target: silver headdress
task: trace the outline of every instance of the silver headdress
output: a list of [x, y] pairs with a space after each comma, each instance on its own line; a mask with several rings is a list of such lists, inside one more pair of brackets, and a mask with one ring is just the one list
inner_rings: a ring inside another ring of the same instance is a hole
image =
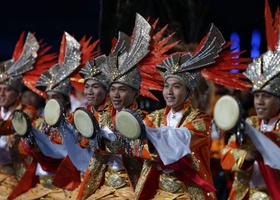
[[[39, 44], [35, 37], [32, 33], [29, 32], [25, 41], [23, 49], [18, 59], [13, 56], [13, 58], [7, 61], [0, 63], [0, 83], [3, 83], [8, 85], [18, 90], [21, 90], [22, 86], [22, 76], [24, 73], [29, 71], [33, 69], [33, 65], [35, 62], [38, 55], [37, 52], [39, 49]], [[17, 44], [14, 51], [18, 51], [19, 46]], [[22, 33], [21, 37], [22, 39], [24, 35]]]
[[109, 89], [110, 81], [106, 75], [104, 75], [100, 69], [100, 66], [104, 63], [106, 59], [106, 55], [102, 55], [100, 56], [95, 58], [87, 62], [86, 62], [85, 66], [81, 69], [79, 73], [80, 75], [84, 80], [85, 83], [88, 79], [92, 79], [97, 81], [103, 85], [106, 89], [108, 91]]
[[[60, 53], [59, 57], [64, 59], [63, 60], [59, 60], [59, 62], [50, 68], [50, 69], [40, 76], [39, 80], [37, 81], [36, 88], [44, 92], [53, 91], [60, 93], [66, 96], [69, 96], [71, 92], [72, 88], [72, 86], [69, 77], [71, 73], [72, 73], [79, 67], [81, 58], [80, 43], [77, 41], [70, 35], [66, 32], [64, 32], [64, 35], [61, 46]], [[65, 42], [64, 40], [65, 37]]]
[[197, 85], [199, 81], [200, 76], [200, 72], [203, 68], [208, 66], [211, 64], [215, 63], [215, 59], [217, 58], [219, 53], [222, 49], [222, 47], [225, 41], [222, 35], [218, 29], [212, 24], [209, 32], [205, 41], [200, 49], [193, 56], [189, 53], [185, 54], [176, 54], [171, 56], [163, 61], [161, 65], [157, 65], [158, 72], [163, 76], [165, 80], [169, 77], [176, 77], [183, 81], [192, 92]]
[[110, 79], [111, 83], [117, 82], [125, 84], [137, 90], [141, 89], [140, 88], [141, 80], [141, 76], [139, 70], [136, 65], [146, 56], [149, 51], [148, 49], [150, 40], [151, 39], [150, 34], [151, 26], [142, 16], [137, 13], [136, 16], [133, 40], [131, 46], [129, 43], [129, 37], [122, 33], [119, 36], [118, 43], [114, 51], [109, 55], [101, 68], [104, 74], [106, 74]]
[[267, 1], [265, 1], [265, 15], [266, 31], [266, 35], [268, 51], [256, 58], [249, 64], [247, 70], [243, 73], [252, 83], [252, 91], [255, 92], [260, 90], [265, 91], [280, 97], [280, 19], [280, 11], [278, 7], [274, 19], [271, 15], [271, 12]]
[[280, 97], [280, 40], [279, 40], [275, 51], [269, 50], [257, 58], [253, 59], [252, 63], [249, 64], [247, 69], [244, 73], [245, 76], [251, 81], [253, 86], [252, 89], [253, 92], [260, 90], [273, 94]]

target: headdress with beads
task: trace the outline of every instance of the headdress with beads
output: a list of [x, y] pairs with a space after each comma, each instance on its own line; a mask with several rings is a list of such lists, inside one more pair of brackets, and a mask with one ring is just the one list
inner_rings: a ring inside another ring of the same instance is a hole
[[159, 20], [158, 18], [152, 25], [150, 46], [149, 47], [149, 52], [145, 58], [140, 61], [138, 65], [142, 79], [140, 90], [140, 95], [147, 98], [158, 101], [158, 98], [151, 91], [162, 91], [163, 87], [163, 82], [164, 82], [163, 78], [155, 67], [159, 64], [165, 59], [171, 55], [166, 53], [181, 41], [170, 42], [170, 39], [174, 36], [175, 32], [174, 32], [169, 35], [165, 37], [163, 35], [168, 27], [168, 25], [165, 26], [158, 31], [155, 31]]
[[90, 79], [96, 80], [97, 81], [103, 85], [106, 89], [108, 91], [109, 89], [110, 81], [106, 75], [104, 75], [100, 69], [101, 64], [106, 61], [106, 56], [103, 55], [92, 59], [86, 63], [84, 67], [79, 71], [80, 76], [84, 79], [84, 83], [85, 82]]
[[[159, 19], [158, 19], [152, 24], [150, 34], [151, 40], [148, 49], [149, 51], [145, 57], [137, 64], [137, 69], [136, 67], [134, 77], [138, 81], [137, 85], [141, 84], [140, 85], [140, 95], [144, 97], [152, 99], [158, 101], [157, 97], [151, 91], [162, 91], [163, 85], [163, 79], [156, 69], [156, 65], [160, 63], [170, 55], [166, 53], [179, 43], [179, 40], [171, 43], [169, 42], [175, 33], [175, 32], [165, 37], [163, 35], [169, 25], [164, 26], [163, 28], [156, 32], [155, 30], [157, 26]], [[134, 38], [134, 32], [131, 37], [130, 37], [123, 33], [119, 31], [119, 36], [117, 41], [115, 46], [114, 44], [110, 57], [118, 56], [118, 54], [121, 54], [129, 49], [130, 45], [130, 38]]]
[[[136, 65], [140, 62], [139, 61], [145, 57], [149, 51], [148, 49], [150, 40], [151, 39], [150, 34], [151, 27], [147, 21], [143, 17], [137, 13], [135, 22], [134, 35], [131, 45], [127, 42], [128, 37], [123, 38], [119, 36], [118, 44], [123, 44], [118, 46], [119, 48], [123, 47], [124, 51], [122, 52], [118, 50], [113, 51], [107, 58], [103, 64], [101, 68], [104, 74], [106, 74], [109, 78], [111, 83], [116, 83], [114, 82], [122, 83], [131, 87], [137, 90], [141, 89], [140, 88], [141, 80], [141, 76], [139, 70]], [[122, 35], [125, 36], [125, 34]]]
[[242, 73], [243, 72], [232, 73], [231, 70], [238, 70], [243, 71], [248, 67], [247, 62], [251, 60], [247, 58], [239, 58], [240, 55], [244, 53], [244, 51], [240, 52], [235, 52], [234, 53], [235, 49], [227, 50], [227, 48], [234, 42], [232, 41], [226, 43], [222, 35], [218, 29], [212, 24], [210, 30], [197, 47], [193, 54], [189, 53], [184, 54], [176, 53], [172, 55], [163, 61], [157, 68], [160, 74], [166, 79], [171, 76], [176, 77], [183, 81], [192, 92], [199, 82], [200, 76], [210, 81], [223, 86], [238, 90], [244, 90], [248, 91], [251, 85], [246, 78]]
[[275, 95], [280, 97], [280, 30], [279, 32], [280, 26], [280, 11], [278, 6], [274, 20], [272, 17], [268, 2], [266, 0], [265, 5], [265, 13], [266, 29], [267, 43], [268, 51], [267, 51], [258, 57], [254, 59], [249, 65], [247, 69], [243, 74], [251, 81], [253, 86], [252, 89], [253, 92], [261, 90]]
[[216, 58], [217, 58], [219, 53], [222, 49], [222, 47], [225, 41], [222, 35], [218, 29], [212, 24], [209, 32], [205, 41], [199, 50], [192, 55], [191, 53], [183, 54], [176, 54], [171, 56], [164, 60], [161, 64], [156, 67], [165, 79], [169, 77], [176, 77], [183, 81], [192, 92], [197, 85], [199, 81], [200, 75], [200, 70], [204, 67], [214, 63]]
[[86, 59], [82, 59], [82, 55], [87, 55], [89, 60], [93, 57], [91, 52], [95, 46], [88, 44], [90, 43], [83, 38], [80, 43], [73, 37], [66, 32], [64, 32], [60, 48], [58, 62], [50, 68], [40, 76], [38, 82], [37, 80], [36, 88], [44, 92], [53, 91], [57, 92], [66, 96], [69, 96], [72, 90], [72, 85], [70, 80], [70, 76], [74, 73], [80, 70], [79, 68], [84, 64]]
[[24, 32], [23, 32], [20, 37], [15, 47], [13, 54], [12, 59], [0, 63], [0, 83], [3, 83], [8, 85], [12, 87], [17, 90], [21, 90], [22, 86], [22, 75], [27, 72], [33, 69], [35, 61], [38, 56], [38, 51], [40, 47], [40, 46], [34, 35], [32, 33], [28, 32], [25, 43], [24, 42]]

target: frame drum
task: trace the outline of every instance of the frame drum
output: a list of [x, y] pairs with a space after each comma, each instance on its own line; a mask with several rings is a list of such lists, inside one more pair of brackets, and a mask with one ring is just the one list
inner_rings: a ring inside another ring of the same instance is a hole
[[86, 109], [87, 108], [80, 107], [79, 109], [78, 107], [74, 113], [74, 123], [76, 128], [80, 133], [83, 136], [87, 138], [95, 137], [96, 135], [96, 131], [97, 131], [99, 126], [93, 113]]
[[12, 124], [13, 128], [18, 135], [23, 136], [27, 133], [31, 126], [31, 124], [30, 119], [27, 114], [20, 110], [16, 110], [13, 112], [12, 119]]
[[214, 120], [217, 126], [221, 129], [226, 131], [230, 130], [235, 127], [238, 122], [240, 118], [240, 108], [238, 102], [232, 97], [228, 95], [225, 95], [219, 99], [215, 105], [213, 114], [214, 116]]
[[64, 108], [60, 102], [58, 100], [54, 99], [50, 99], [46, 104], [44, 110], [44, 117], [47, 124], [51, 126], [57, 126], [59, 124], [62, 117], [63, 112]]
[[122, 109], [121, 111], [117, 113], [115, 121], [116, 128], [119, 132], [122, 135], [127, 138], [132, 139], [138, 139], [145, 135], [145, 126], [139, 114], [135, 111], [133, 111], [129, 109]]

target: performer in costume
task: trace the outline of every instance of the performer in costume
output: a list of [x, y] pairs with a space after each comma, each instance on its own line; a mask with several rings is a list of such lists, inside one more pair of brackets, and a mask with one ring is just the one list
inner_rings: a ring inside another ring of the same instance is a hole
[[[145, 118], [147, 137], [153, 145], [154, 149], [151, 146], [149, 149], [152, 159], [144, 163], [143, 170], [135, 192], [135, 198], [142, 199], [162, 199], [166, 198], [175, 199], [216, 199], [215, 190], [213, 186], [212, 177], [210, 169], [210, 144], [211, 138], [209, 130], [211, 119], [209, 115], [193, 108], [190, 99], [194, 90], [198, 83], [200, 76], [220, 84], [233, 86], [226, 80], [230, 77], [234, 80], [240, 78], [240, 74], [236, 75], [229, 73], [229, 69], [234, 69], [241, 60], [233, 60], [234, 54], [230, 51], [225, 51], [221, 52], [223, 48], [229, 47], [230, 43], [225, 44], [223, 37], [216, 27], [213, 24], [208, 34], [202, 41], [194, 53], [181, 54], [179, 53], [172, 55], [157, 66], [160, 73], [164, 78], [164, 83], [163, 96], [166, 102], [166, 108], [161, 109], [148, 114]], [[245, 88], [246, 83], [235, 84], [236, 88]], [[240, 69], [245, 67], [241, 64]]]
[[[107, 96], [109, 85], [109, 79], [101, 72], [99, 68], [100, 64], [104, 61], [103, 57], [98, 57], [92, 59], [86, 63], [84, 67], [80, 70], [80, 74], [84, 79], [84, 86], [85, 84], [84, 92], [87, 102], [86, 110], [92, 113], [98, 120], [98, 112], [105, 110], [111, 105], [108, 97]], [[78, 171], [80, 171], [82, 175], [84, 174], [88, 165], [93, 152], [90, 148], [91, 146], [90, 139], [85, 137], [79, 133], [74, 125], [73, 127], [75, 111], [71, 113], [68, 119], [62, 119], [62, 121], [57, 127], [64, 141], [68, 154], [69, 159], [71, 160], [71, 164], [73, 164]], [[72, 182], [72, 180], [65, 180], [64, 174], [67, 172], [64, 170], [69, 170], [69, 163], [67, 162], [59, 167], [59, 170], [54, 179], [54, 184], [62, 188], [67, 188]], [[74, 80], [79, 82], [80, 79]]]
[[0, 133], [2, 135], [0, 138], [1, 142], [0, 149], [1, 153], [0, 160], [1, 177], [0, 190], [1, 192], [0, 199], [6, 199], [13, 189], [24, 173], [26, 168], [31, 161], [32, 160], [23, 149], [25, 141], [15, 134], [12, 128], [12, 113], [16, 110], [21, 110], [32, 120], [36, 118], [36, 108], [24, 104], [20, 102], [20, 96], [26, 74], [35, 67], [40, 65], [50, 58], [44, 54], [50, 49], [42, 46], [42, 43], [37, 41], [32, 33], [28, 33], [25, 42], [24, 39], [25, 34], [23, 31], [15, 47], [12, 59], [1, 63], [0, 87], [1, 95], [1, 99], [0, 104], [1, 108]]
[[[44, 117], [40, 117], [33, 122], [29, 135], [32, 145], [30, 144], [25, 146], [25, 150], [33, 157], [33, 161], [26, 172], [23, 180], [19, 183], [9, 198], [12, 199], [18, 196], [17, 198], [27, 198], [34, 197], [38, 198], [45, 197], [50, 197], [54, 195], [61, 198], [66, 198], [63, 190], [60, 190], [52, 184], [53, 177], [59, 166], [67, 157], [67, 152], [61, 136], [57, 129], [48, 126], [45, 121]], [[51, 99], [56, 99], [64, 106], [65, 110], [60, 110], [67, 118], [69, 114], [70, 102], [69, 96], [72, 89], [72, 85], [69, 78], [81, 64], [86, 62], [87, 60], [83, 62], [84, 59], [90, 59], [92, 55], [91, 50], [95, 48], [96, 44], [92, 46], [83, 38], [80, 43], [66, 32], [64, 32], [62, 40], [58, 62], [53, 62], [50, 68], [42, 74], [41, 73], [39, 78], [37, 75], [36, 85], [32, 84], [30, 88], [45, 97], [47, 102]], [[38, 69], [33, 74], [37, 74], [40, 69]], [[27, 186], [26, 181], [32, 182]], [[75, 175], [74, 170], [71, 175]], [[25, 184], [25, 188], [21, 186]]]
[[[105, 63], [99, 68], [111, 79], [109, 94], [113, 107], [108, 108], [108, 110], [100, 113], [98, 119], [100, 127], [104, 129], [109, 128], [116, 139], [112, 141], [103, 138], [104, 146], [100, 146], [95, 152], [90, 162], [78, 195], [78, 199], [92, 199], [96, 198], [101, 199], [110, 198], [114, 199], [119, 198], [132, 199], [134, 195], [134, 188], [138, 179], [142, 164], [142, 159], [134, 158], [129, 155], [124, 155], [124, 152], [129, 150], [124, 147], [124, 142], [118, 133], [116, 133], [115, 124], [115, 120], [116, 114], [124, 108], [128, 108], [137, 112], [143, 118], [147, 112], [137, 109], [136, 99], [139, 94], [139, 90], [141, 95], [151, 98], [156, 99], [149, 90], [152, 89], [158, 90], [162, 88], [156, 84], [152, 84], [148, 87], [148, 80], [153, 80], [154, 71], [150, 70], [150, 65], [159, 63], [168, 56], [163, 54], [177, 44], [177, 42], [165, 46], [173, 34], [161, 40], [161, 37], [167, 26], [154, 35], [149, 46], [150, 37], [155, 28], [157, 21], [153, 24], [153, 29], [150, 33], [151, 26], [138, 14], [136, 16], [135, 29], [133, 35], [133, 41], [131, 45], [129, 37], [122, 33], [119, 34], [119, 38], [113, 52], [107, 57]], [[139, 145], [139, 140], [134, 140], [135, 146]], [[159, 78], [154, 75], [154, 79]], [[118, 48], [123, 46], [125, 49]], [[147, 80], [147, 83], [142, 81]], [[148, 54], [148, 47], [150, 51]]]
[[[114, 129], [113, 120], [116, 110], [121, 110], [123, 107], [136, 106], [135, 100], [139, 93], [141, 78], [139, 71], [136, 66], [139, 61], [145, 57], [148, 52], [148, 48], [150, 40], [150, 33], [151, 27], [145, 19], [137, 13], [136, 16], [134, 34], [135, 34], [131, 46], [130, 43], [130, 38], [124, 34], [119, 35], [119, 39], [115, 49], [106, 59], [101, 69], [103, 73], [109, 77], [111, 82], [109, 92], [111, 102], [113, 106], [110, 110], [100, 113], [99, 120], [99, 124], [103, 129], [106, 125], [112, 132]], [[121, 198], [130, 199], [133, 195], [133, 183], [137, 177], [137, 171], [133, 171], [136, 177], [129, 177], [130, 171], [128, 170], [136, 170], [134, 167], [143, 165], [134, 159], [130, 164], [130, 168], [125, 167], [122, 155], [118, 154], [119, 148], [112, 148], [118, 145], [113, 141], [107, 141], [103, 138], [100, 138], [107, 143], [104, 148], [100, 147], [95, 151], [93, 155], [86, 173], [78, 195], [78, 199], [85, 199], [91, 195], [96, 195], [98, 196], [89, 198]], [[114, 92], [118, 99], [117, 102], [113, 97]], [[106, 154], [106, 149], [111, 152], [107, 153]], [[123, 47], [123, 49], [118, 49], [119, 47]], [[120, 96], [120, 88], [122, 92]], [[100, 152], [102, 148], [104, 152]], [[115, 91], [111, 88], [114, 87]]]
[[245, 141], [239, 145], [236, 134], [232, 135], [227, 144], [221, 151], [222, 158], [221, 163], [223, 169], [234, 172], [234, 178], [232, 187], [229, 195], [229, 199], [278, 199], [280, 192], [280, 167], [279, 162], [280, 148], [280, 136], [279, 132], [280, 128], [280, 86], [280, 34], [279, 27], [280, 12], [278, 8], [275, 14], [275, 18], [271, 18], [271, 12], [269, 6], [268, 1], [265, 1], [265, 8], [266, 30], [268, 51], [253, 60], [249, 65], [244, 74], [252, 83], [252, 91], [254, 95], [254, 105], [257, 115], [253, 116], [247, 118], [245, 124]]

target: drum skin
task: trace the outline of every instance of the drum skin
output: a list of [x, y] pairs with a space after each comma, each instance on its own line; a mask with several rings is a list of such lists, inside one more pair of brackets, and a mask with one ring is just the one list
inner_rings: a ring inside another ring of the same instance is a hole
[[76, 128], [80, 133], [83, 136], [87, 138], [90, 138], [95, 137], [95, 125], [98, 125], [95, 123], [97, 123], [95, 118], [93, 114], [85, 108], [77, 108], [74, 114], [74, 123]]
[[63, 107], [60, 102], [59, 102], [55, 99], [50, 99], [46, 104], [44, 110], [44, 117], [47, 124], [51, 126], [55, 126], [59, 123], [63, 113]]
[[137, 139], [144, 138], [146, 134], [145, 130], [146, 131], [144, 123], [142, 119], [137, 111], [126, 108], [124, 108], [119, 112], [117, 113], [115, 121], [116, 128], [120, 134], [129, 139]]
[[29, 117], [24, 112], [19, 110], [15, 110], [13, 113], [12, 120], [12, 124], [13, 128], [18, 135], [23, 136], [27, 133], [29, 128], [31, 125], [31, 123]]
[[239, 120], [240, 116], [240, 108], [237, 101], [232, 97], [228, 95], [225, 95], [219, 99], [215, 105], [214, 110], [214, 114], [213, 112], [215, 122], [217, 126], [221, 129], [225, 131], [229, 130], [235, 127]]

